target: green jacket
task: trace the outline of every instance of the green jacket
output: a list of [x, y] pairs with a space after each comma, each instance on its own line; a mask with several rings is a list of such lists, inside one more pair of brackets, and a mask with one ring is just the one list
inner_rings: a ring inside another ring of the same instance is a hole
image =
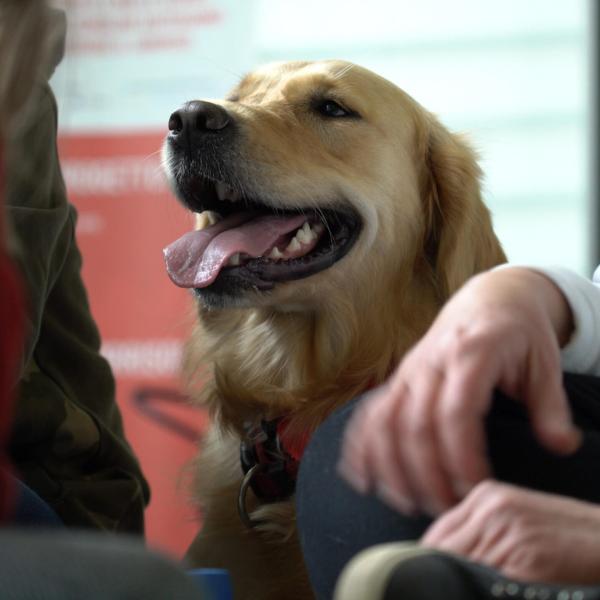
[[29, 329], [10, 445], [10, 453], [20, 478], [48, 502], [68, 525], [116, 531], [143, 532], [143, 512], [149, 498], [149, 489], [134, 455], [124, 436], [120, 413], [115, 401], [115, 385], [109, 364], [99, 355], [100, 337], [90, 311], [86, 292], [80, 275], [81, 258], [75, 239], [76, 211], [68, 202], [56, 148], [57, 112], [55, 100], [48, 85], [43, 85], [8, 147], [8, 215], [16, 248], [16, 258], [22, 270], [29, 298]]

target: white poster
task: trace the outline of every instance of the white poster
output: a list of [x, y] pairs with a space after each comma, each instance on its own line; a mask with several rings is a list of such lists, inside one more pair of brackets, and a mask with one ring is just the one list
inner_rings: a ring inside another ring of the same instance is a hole
[[59, 100], [62, 131], [67, 132], [146, 129], [166, 126], [169, 115], [185, 101], [193, 98], [222, 97], [254, 63], [254, 0], [71, 0], [63, 1], [68, 17], [67, 56], [51, 82]]

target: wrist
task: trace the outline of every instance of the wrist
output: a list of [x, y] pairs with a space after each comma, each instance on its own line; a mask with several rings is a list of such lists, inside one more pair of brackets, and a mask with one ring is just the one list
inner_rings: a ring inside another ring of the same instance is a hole
[[569, 341], [575, 329], [573, 313], [567, 298], [558, 285], [550, 278], [540, 271], [525, 267], [507, 267], [491, 271], [490, 275], [512, 281], [516, 287], [515, 292], [519, 289], [524, 298], [535, 301], [542, 313], [549, 321], [555, 334], [559, 347], [564, 347]]

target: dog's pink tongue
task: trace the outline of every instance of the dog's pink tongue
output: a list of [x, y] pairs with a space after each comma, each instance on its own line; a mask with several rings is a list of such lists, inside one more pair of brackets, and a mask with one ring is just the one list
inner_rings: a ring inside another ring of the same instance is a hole
[[168, 274], [176, 285], [187, 288], [200, 288], [209, 286], [215, 279], [230, 257], [237, 253], [243, 253], [256, 258], [262, 256], [273, 247], [280, 237], [302, 226], [307, 218], [301, 214], [291, 217], [270, 215], [256, 216], [252, 213], [239, 213], [226, 218], [211, 226], [201, 230], [189, 232], [168, 246], [163, 251]]

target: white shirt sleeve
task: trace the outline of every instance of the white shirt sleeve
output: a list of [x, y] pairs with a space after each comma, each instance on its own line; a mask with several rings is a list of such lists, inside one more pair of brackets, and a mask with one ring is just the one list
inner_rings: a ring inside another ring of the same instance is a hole
[[591, 374], [600, 376], [600, 265], [596, 268], [592, 281], [581, 276], [565, 268], [557, 267], [541, 267], [525, 265], [519, 265], [541, 273], [553, 281], [561, 290], [569, 302], [573, 315], [575, 329], [567, 345], [562, 348], [561, 355], [562, 367], [564, 371], [585, 374]]

